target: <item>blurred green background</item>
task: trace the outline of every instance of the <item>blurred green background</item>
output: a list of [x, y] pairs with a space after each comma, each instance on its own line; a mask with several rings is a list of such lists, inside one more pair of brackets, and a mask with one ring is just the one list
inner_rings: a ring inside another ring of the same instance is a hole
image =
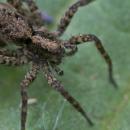
[[[111, 56], [113, 62], [114, 68], [114, 74], [115, 78], [119, 85], [119, 89], [115, 90], [109, 82], [108, 77], [107, 66], [103, 59], [97, 51], [93, 43], [91, 44], [83, 44], [79, 47], [79, 51], [75, 56], [71, 57], [65, 59], [61, 65], [61, 68], [64, 70], [65, 74], [63, 77], [59, 77], [59, 80], [61, 80], [65, 87], [81, 104], [84, 108], [89, 114], [95, 124], [95, 127], [90, 127], [79, 113], [55, 91], [47, 85], [47, 81], [44, 78], [43, 74], [41, 73], [33, 84], [29, 87], [29, 96], [37, 99], [38, 100], [37, 104], [29, 106], [28, 119], [27, 126], [27, 130], [130, 130], [130, 58], [130, 0], [96, 0], [87, 6], [83, 7], [77, 12], [68, 28], [62, 38], [67, 39], [73, 35], [78, 34], [91, 33], [97, 35], [102, 41], [105, 48]], [[3, 65], [0, 65], [0, 130], [19, 130], [20, 124], [20, 89], [19, 85], [24, 76], [29, 69], [29, 66], [17, 67], [7, 67]], [[54, 17], [54, 25], [50, 28], [53, 30], [55, 29], [59, 20], [62, 15], [63, 17], [64, 11], [76, 0], [37, 0], [37, 4], [39, 5], [40, 9], [46, 11], [50, 15]]]

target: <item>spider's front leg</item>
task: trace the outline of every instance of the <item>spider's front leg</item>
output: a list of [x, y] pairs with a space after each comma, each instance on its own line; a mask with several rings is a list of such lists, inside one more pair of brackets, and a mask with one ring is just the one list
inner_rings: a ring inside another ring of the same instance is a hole
[[70, 49], [71, 51], [66, 55], [74, 54], [75, 54], [75, 53], [77, 50], [77, 45], [78, 45], [85, 42], [94, 41], [94, 42], [96, 46], [96, 47], [100, 53], [101, 54], [108, 65], [109, 77], [110, 81], [114, 86], [116, 89], [118, 86], [116, 82], [113, 77], [113, 68], [112, 61], [110, 57], [104, 48], [101, 42], [95, 35], [89, 34], [86, 34], [82, 35], [74, 36], [67, 41], [64, 42], [64, 46]]
[[65, 13], [64, 15], [60, 20], [60, 24], [58, 26], [57, 31], [56, 29], [57, 36], [61, 36], [65, 31], [70, 23], [74, 15], [78, 10], [78, 8], [88, 4], [94, 0], [79, 0], [71, 6], [69, 8]]
[[15, 51], [13, 52], [14, 51], [11, 52], [10, 50], [6, 49], [0, 49], [0, 64], [4, 64], [10, 66], [19, 66], [25, 64], [29, 62], [27, 58], [22, 56], [23, 57], [18, 56], [18, 53], [22, 53], [20, 52], [16, 53]]
[[21, 83], [21, 96], [22, 100], [21, 113], [21, 130], [25, 130], [27, 117], [27, 102], [28, 98], [27, 89], [29, 85], [33, 82], [33, 79], [34, 81], [36, 77], [39, 70], [39, 66], [37, 64], [33, 64], [31, 69], [26, 75], [24, 79]]
[[44, 74], [45, 72], [45, 77], [48, 81], [48, 84], [53, 88], [59, 92], [60, 92], [60, 93], [73, 107], [82, 114], [82, 115], [92, 127], [93, 123], [88, 116], [81, 106], [79, 102], [78, 102], [65, 90], [63, 85], [57, 80], [53, 74], [53, 72], [52, 72], [48, 63], [44, 63], [43, 68]]
[[0, 55], [0, 64], [4, 64], [10, 66], [19, 66], [25, 64], [27, 62], [23, 62], [25, 61], [20, 59], [20, 58], [5, 56], [6, 55]]

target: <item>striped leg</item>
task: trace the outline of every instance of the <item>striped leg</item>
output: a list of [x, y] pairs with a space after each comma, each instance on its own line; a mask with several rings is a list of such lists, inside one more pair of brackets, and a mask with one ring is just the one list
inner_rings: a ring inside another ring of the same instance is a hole
[[11, 57], [3, 55], [0, 54], [0, 64], [4, 64], [10, 66], [17, 66], [22, 65], [27, 63], [27, 61], [26, 60], [14, 57]]
[[63, 85], [54, 77], [53, 73], [50, 68], [48, 64], [44, 64], [43, 69], [45, 74], [45, 78], [48, 80], [48, 84], [60, 93], [73, 107], [82, 114], [82, 115], [92, 127], [93, 123], [88, 116], [81, 106], [79, 102], [78, 102], [65, 90]]
[[30, 22], [34, 21], [34, 24], [40, 27], [41, 26], [45, 23], [49, 24], [53, 22], [53, 21], [52, 17], [39, 10], [39, 9], [35, 1], [33, 0], [24, 0], [24, 2], [26, 2], [31, 13], [30, 17], [30, 19], [31, 17]]
[[24, 79], [21, 83], [21, 95], [22, 101], [21, 116], [21, 130], [25, 130], [27, 117], [27, 102], [28, 98], [27, 89], [28, 87], [33, 81], [36, 77], [39, 69], [39, 66], [35, 64], [33, 64], [32, 68], [26, 75]]
[[24, 0], [22, 1], [26, 2], [31, 12], [34, 12], [38, 10], [38, 6], [36, 4], [33, 0]]
[[13, 6], [13, 7], [17, 9], [21, 8], [22, 4], [21, 0], [7, 0], [7, 2]]
[[113, 68], [112, 61], [110, 57], [104, 48], [101, 42], [95, 35], [89, 34], [83, 34], [85, 35], [74, 36], [69, 40], [65, 42], [65, 45], [68, 45], [69, 48], [69, 45], [71, 50], [73, 50], [69, 53], [73, 54], [77, 51], [74, 49], [72, 49], [72, 47], [75, 48], [77, 47], [74, 47], [84, 42], [94, 41], [96, 46], [96, 47], [100, 53], [101, 54], [108, 65], [109, 77], [110, 81], [114, 86], [116, 89], [118, 86], [113, 77]]
[[69, 8], [65, 13], [65, 14], [60, 20], [60, 25], [59, 23], [58, 27], [56, 31], [58, 36], [60, 36], [64, 33], [71, 21], [74, 15], [77, 11], [79, 7], [89, 4], [89, 3], [93, 1], [91, 0], [79, 0], [71, 6]]
[[[39, 10], [38, 6], [37, 6], [35, 1], [33, 0], [7, 0], [8, 3], [12, 5], [16, 10], [17, 8], [17, 11], [25, 17], [27, 21], [30, 21], [28, 22], [36, 26], [40, 27], [46, 23], [48, 24], [52, 23], [53, 20], [52, 17]], [[28, 8], [25, 7], [24, 9], [24, 3], [26, 3], [28, 7]]]
[[4, 48], [0, 48], [0, 54], [3, 55], [11, 57], [15, 57], [18, 58], [24, 56], [24, 48], [13, 50], [8, 49]]
[[0, 64], [4, 64], [10, 66], [17, 66], [25, 64], [29, 62], [29, 61], [26, 57], [26, 55], [25, 57], [22, 48], [21, 50], [19, 49], [15, 51], [11, 51], [7, 49], [2, 48], [1, 50], [0, 48]]

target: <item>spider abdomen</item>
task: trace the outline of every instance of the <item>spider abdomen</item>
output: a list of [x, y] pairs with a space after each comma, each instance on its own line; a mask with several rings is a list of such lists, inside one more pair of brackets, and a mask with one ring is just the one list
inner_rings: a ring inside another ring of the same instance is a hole
[[16, 43], [17, 41], [17, 43], [21, 41], [23, 41], [30, 38], [32, 35], [32, 30], [30, 26], [29, 25], [20, 14], [15, 11], [13, 7], [7, 8], [4, 3], [3, 5], [1, 2], [0, 7], [0, 39], [6, 42], [12, 41]]

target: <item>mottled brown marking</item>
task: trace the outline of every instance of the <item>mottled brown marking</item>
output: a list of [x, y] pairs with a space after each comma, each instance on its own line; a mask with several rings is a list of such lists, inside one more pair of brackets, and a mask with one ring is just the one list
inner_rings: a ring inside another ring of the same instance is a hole
[[22, 13], [22, 15], [30, 24], [36, 26], [34, 27], [39, 27], [44, 25], [46, 22], [41, 16], [40, 14], [41, 12], [38, 7], [35, 1], [33, 0], [22, 0], [24, 1], [18, 0], [7, 0], [9, 4], [13, 6], [21, 15]]
[[58, 93], [59, 91], [61, 95], [66, 99], [67, 99], [68, 102], [78, 111], [84, 116], [90, 125], [93, 125], [93, 123], [87, 115], [83, 109], [78, 101], [77, 101], [65, 90], [63, 85], [54, 77], [53, 72], [52, 73], [50, 67], [49, 69], [47, 62], [45, 65], [44, 63], [43, 69], [45, 74], [45, 78], [48, 80], [48, 84], [58, 91]]
[[14, 11], [11, 11], [7, 9], [0, 8], [0, 31], [1, 29], [0, 34], [0, 39], [2, 39], [2, 40], [7, 42], [8, 41], [13, 41], [19, 43], [21, 41], [25, 41], [27, 39], [31, 38], [32, 32], [32, 31], [28, 24], [21, 15]]
[[[89, 34], [85, 34], [83, 35], [73, 36], [72, 39], [71, 37], [69, 41], [68, 39], [68, 42], [66, 40], [65, 45], [66, 43], [75, 44], [76, 45], [77, 43], [77, 45], [83, 43], [81, 42], [85, 42], [94, 41], [95, 44], [97, 49], [104, 59], [108, 65], [109, 75], [110, 82], [117, 88], [117, 85], [115, 81], [114, 82], [113, 74], [111, 58], [110, 57], [104, 48], [101, 42], [95, 35]], [[71, 55], [76, 53], [77, 52], [73, 50], [71, 54]]]
[[57, 31], [59, 36], [61, 36], [63, 34], [70, 23], [72, 18], [73, 18], [74, 15], [77, 11], [79, 7], [89, 4], [91, 1], [92, 3], [92, 0], [88, 0], [82, 1], [84, 0], [80, 0], [78, 1], [71, 6], [69, 8], [65, 13], [65, 14], [60, 20], [60, 24], [58, 26]]
[[27, 73], [24, 80], [21, 82], [21, 94], [22, 100], [21, 115], [21, 130], [25, 130], [26, 124], [25, 124], [27, 117], [27, 103], [28, 99], [27, 90], [28, 87], [36, 77], [37, 74], [39, 69], [39, 68], [40, 67], [35, 64], [33, 64], [32, 69], [31, 68], [30, 72]]

